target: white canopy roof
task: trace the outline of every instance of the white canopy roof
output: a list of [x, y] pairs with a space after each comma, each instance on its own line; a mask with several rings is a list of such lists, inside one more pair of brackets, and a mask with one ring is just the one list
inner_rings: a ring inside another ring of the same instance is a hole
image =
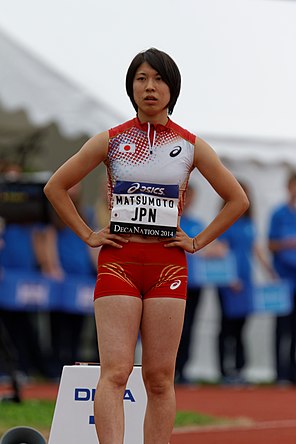
[[108, 105], [94, 98], [71, 81], [49, 67], [43, 61], [36, 58], [27, 50], [15, 43], [0, 30], [0, 57], [1, 61], [0, 78], [0, 101], [4, 107], [10, 110], [22, 108], [26, 110], [32, 122], [41, 125], [56, 121], [64, 135], [74, 136], [82, 133], [92, 135], [108, 128], [116, 122], [120, 122], [124, 118]]
[[215, 150], [220, 156], [231, 161], [247, 161], [251, 160], [268, 165], [279, 163], [286, 163], [292, 167], [296, 167], [296, 140], [292, 141], [276, 139], [245, 138], [231, 137], [232, 136], [227, 137], [223, 136], [219, 137], [205, 134], [206, 135], [201, 135]]
[[[9, 110], [25, 109], [31, 121], [37, 125], [42, 125], [55, 121], [64, 135], [73, 137], [82, 134], [92, 135], [124, 121], [126, 118], [103, 101], [96, 98], [90, 93], [77, 85], [70, 79], [56, 71], [50, 66], [30, 53], [27, 49], [16, 43], [0, 30], [0, 57], [1, 61], [0, 80], [0, 103]], [[256, 138], [206, 134], [199, 135], [209, 142], [220, 156], [227, 159], [240, 161], [253, 160], [264, 164], [285, 163], [296, 166], [296, 140], [288, 140]]]

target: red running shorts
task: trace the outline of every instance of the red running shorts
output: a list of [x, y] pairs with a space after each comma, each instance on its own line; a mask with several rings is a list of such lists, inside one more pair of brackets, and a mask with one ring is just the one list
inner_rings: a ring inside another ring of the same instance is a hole
[[105, 296], [120, 295], [125, 295], [137, 297], [142, 299], [164, 297], [186, 299], [188, 274], [186, 256], [183, 249], [177, 247], [165, 248], [163, 242], [147, 243], [128, 242], [120, 249], [106, 245], [101, 248], [98, 259], [98, 274], [94, 294], [94, 299]]

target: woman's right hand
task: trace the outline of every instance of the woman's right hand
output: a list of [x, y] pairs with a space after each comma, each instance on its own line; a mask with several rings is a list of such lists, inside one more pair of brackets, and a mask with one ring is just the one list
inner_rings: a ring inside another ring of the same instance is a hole
[[128, 235], [119, 235], [110, 233], [110, 226], [108, 225], [101, 230], [96, 232], [97, 231], [93, 231], [90, 235], [86, 242], [90, 247], [94, 248], [99, 247], [103, 245], [108, 245], [112, 246], [116, 248], [122, 248], [122, 243], [127, 243], [129, 242]]

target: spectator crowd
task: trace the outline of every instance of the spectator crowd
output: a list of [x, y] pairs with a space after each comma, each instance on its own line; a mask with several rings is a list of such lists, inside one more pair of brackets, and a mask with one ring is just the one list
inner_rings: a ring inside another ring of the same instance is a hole
[[[95, 285], [98, 250], [89, 249], [53, 212], [49, 222], [9, 222], [0, 213], [0, 333], [0, 381], [8, 376], [10, 356], [22, 378], [39, 377], [58, 379], [64, 365], [71, 365], [78, 361], [99, 362], [90, 288]], [[260, 266], [265, 276], [264, 297], [265, 309], [274, 317], [273, 348], [274, 379], [276, 383], [296, 384], [296, 310], [295, 306], [296, 288], [296, 173], [292, 172], [287, 179], [287, 200], [271, 211], [267, 230], [266, 249], [259, 245], [252, 201], [252, 190], [247, 184], [241, 183], [249, 198], [251, 204], [249, 210], [217, 240], [200, 253], [188, 256], [189, 278], [184, 326], [176, 362], [176, 384], [189, 384], [193, 382], [185, 372], [195, 347], [194, 331], [203, 291], [209, 285], [215, 288], [219, 311], [219, 323], [216, 346], [219, 382], [227, 384], [246, 384], [244, 370], [249, 362], [245, 341], [245, 332], [251, 316], [256, 315], [256, 291], [255, 269]], [[105, 226], [107, 209], [105, 201], [99, 202], [92, 208], [85, 208], [82, 202], [82, 190], [80, 186], [71, 188], [71, 198], [82, 216], [95, 229]], [[199, 215], [189, 211], [198, 196], [198, 190], [190, 184], [187, 192], [185, 209], [181, 219], [181, 227], [189, 236], [202, 230], [205, 223]], [[0, 178], [16, 182], [22, 174], [18, 166], [9, 164], [2, 170]], [[50, 283], [50, 292], [58, 294], [53, 303], [42, 304], [41, 289]], [[37, 305], [30, 304], [30, 293], [39, 290], [40, 299]], [[208, 267], [206, 279], [202, 279], [199, 273], [201, 266]], [[80, 305], [74, 299], [76, 293], [81, 295]]]

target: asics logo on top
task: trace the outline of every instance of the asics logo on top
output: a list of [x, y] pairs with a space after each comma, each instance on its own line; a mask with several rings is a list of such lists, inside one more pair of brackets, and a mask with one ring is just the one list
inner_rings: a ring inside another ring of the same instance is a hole
[[137, 182], [135, 183], [133, 183], [131, 187], [127, 190], [127, 193], [131, 194], [137, 191], [141, 191], [143, 193], [153, 194], [160, 195], [160, 196], [164, 195], [164, 188], [151, 186], [147, 186]]
[[179, 280], [177, 280], [171, 284], [170, 289], [173, 290], [177, 289], [181, 284], [181, 280], [177, 279]]
[[182, 152], [182, 147], [180, 146], [176, 146], [170, 153], [170, 157], [175, 157], [180, 154], [181, 150]]
[[135, 153], [136, 148], [136, 144], [132, 143], [121, 143], [119, 146], [119, 152], [131, 153]]

